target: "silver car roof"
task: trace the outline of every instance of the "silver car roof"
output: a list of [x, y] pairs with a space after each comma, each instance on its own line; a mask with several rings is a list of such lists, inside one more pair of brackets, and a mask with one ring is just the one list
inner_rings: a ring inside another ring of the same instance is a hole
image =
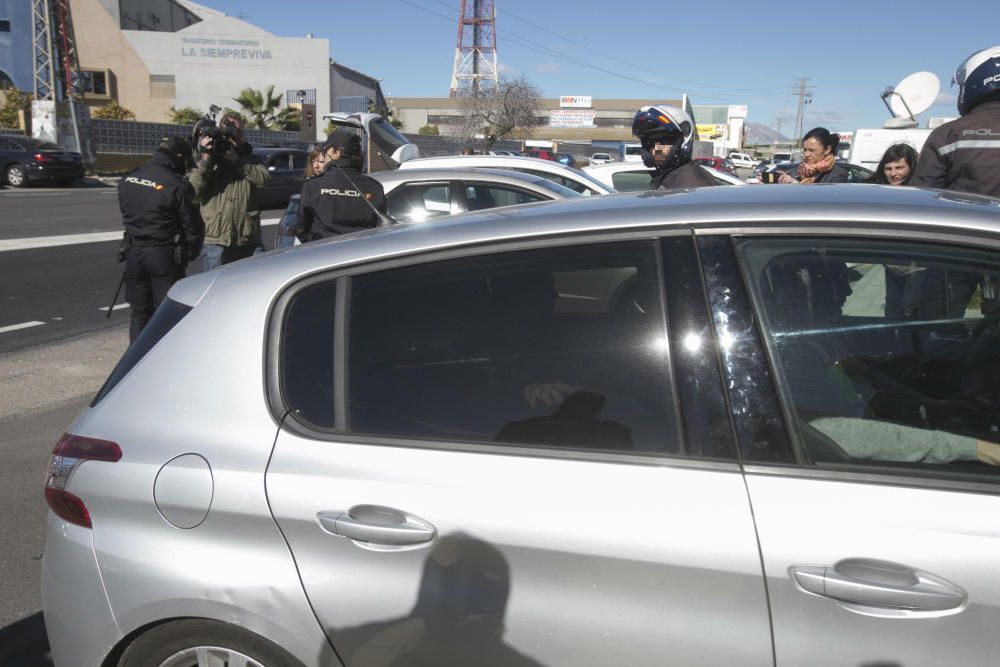
[[[612, 231], [660, 231], [674, 228], [763, 229], [780, 226], [852, 229], [862, 236], [873, 226], [891, 228], [906, 225], [908, 231], [939, 231], [948, 225], [973, 233], [1000, 234], [1000, 199], [926, 189], [859, 184], [789, 185], [710, 187], [584, 197], [494, 209], [445, 217], [430, 223], [392, 225], [276, 251], [196, 275], [177, 283], [170, 293], [172, 299], [194, 306], [214, 280], [218, 284], [236, 281], [242, 294], [255, 293], [266, 299], [292, 281], [317, 272], [382, 259], [501, 241], [524, 240], [555, 235], [584, 235]], [[258, 289], [248, 289], [245, 280], [258, 281]]]
[[381, 182], [388, 192], [402, 183], [429, 181], [466, 180], [473, 181], [485, 181], [523, 187], [532, 191], [559, 198], [558, 192], [537, 183], [541, 177], [529, 174], [496, 168], [412, 168], [405, 170], [398, 170], [372, 173], [371, 177]]

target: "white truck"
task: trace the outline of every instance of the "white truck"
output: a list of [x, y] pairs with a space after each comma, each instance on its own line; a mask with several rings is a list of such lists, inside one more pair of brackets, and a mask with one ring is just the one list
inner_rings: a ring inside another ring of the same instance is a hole
[[903, 143], [908, 144], [916, 150], [918, 155], [932, 130], [927, 128], [881, 129], [858, 129], [854, 134], [848, 161], [852, 164], [859, 165], [875, 171], [886, 149], [895, 144]]

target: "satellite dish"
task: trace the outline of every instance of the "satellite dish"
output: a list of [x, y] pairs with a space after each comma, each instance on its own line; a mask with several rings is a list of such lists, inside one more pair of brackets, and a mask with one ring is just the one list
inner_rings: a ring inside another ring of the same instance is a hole
[[934, 73], [924, 71], [912, 74], [903, 79], [896, 87], [887, 89], [882, 98], [889, 97], [888, 106], [894, 117], [899, 117], [913, 119], [919, 114], [927, 110], [935, 102], [940, 90], [940, 81]]

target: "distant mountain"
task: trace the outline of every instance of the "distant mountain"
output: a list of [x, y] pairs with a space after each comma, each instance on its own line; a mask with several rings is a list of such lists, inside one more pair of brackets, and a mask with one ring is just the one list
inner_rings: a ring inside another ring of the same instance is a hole
[[767, 145], [776, 142], [787, 142], [789, 139], [773, 129], [760, 123], [748, 122], [745, 124], [746, 130], [746, 139], [745, 144], [754, 145]]

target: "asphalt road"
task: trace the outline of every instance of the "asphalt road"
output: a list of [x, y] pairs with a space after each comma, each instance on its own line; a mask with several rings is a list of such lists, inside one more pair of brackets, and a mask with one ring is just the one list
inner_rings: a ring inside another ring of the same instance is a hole
[[[67, 189], [33, 188], [24, 190], [0, 189], [0, 354], [62, 340], [120, 325], [128, 320], [129, 313], [122, 291], [110, 318], [105, 317], [121, 278], [124, 266], [116, 258], [122, 227], [115, 188], [88, 182], [88, 186]], [[276, 222], [281, 210], [264, 211], [264, 222]], [[273, 227], [265, 225], [264, 244], [270, 244]], [[188, 266], [188, 275], [200, 271], [200, 261]]]
[[0, 664], [4, 667], [31, 667], [52, 665], [47, 657], [48, 647], [41, 611], [40, 568], [44, 545], [46, 506], [42, 493], [45, 470], [52, 448], [79, 412], [87, 405], [127, 346], [127, 330], [122, 324], [115, 328], [50, 345], [37, 346], [0, 356], [0, 471], [0, 583]]

